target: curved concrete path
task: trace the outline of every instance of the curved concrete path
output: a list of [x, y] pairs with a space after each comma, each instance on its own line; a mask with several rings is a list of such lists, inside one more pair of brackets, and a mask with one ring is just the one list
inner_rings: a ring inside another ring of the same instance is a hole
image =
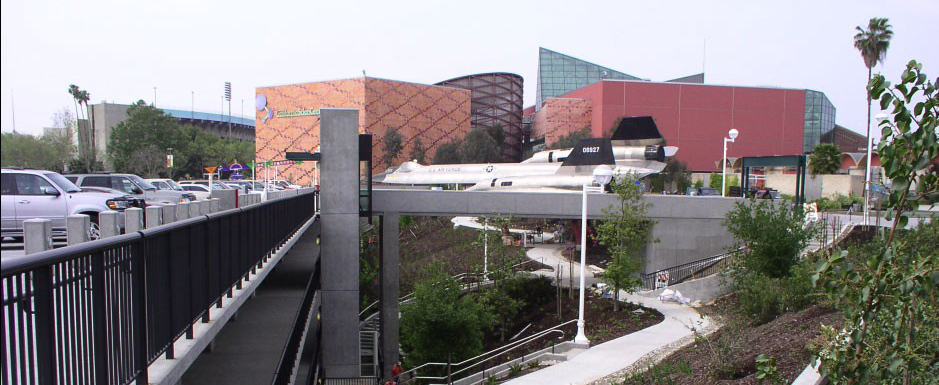
[[[603, 379], [632, 365], [649, 353], [693, 334], [691, 327], [702, 329], [712, 324], [710, 319], [702, 316], [691, 307], [673, 303], [664, 303], [658, 300], [622, 292], [620, 297], [629, 302], [639, 303], [659, 311], [664, 315], [664, 320], [660, 323], [621, 337], [589, 348], [565, 361], [504, 383], [509, 385], [572, 384], [588, 384]], [[590, 325], [584, 326], [589, 333]]]
[[[701, 315], [691, 307], [669, 302], [662, 302], [655, 298], [622, 292], [620, 298], [628, 302], [639, 303], [663, 313], [664, 320], [660, 323], [622, 337], [583, 350], [577, 349], [569, 353], [568, 360], [512, 380], [505, 383], [512, 385], [571, 384], [587, 384], [601, 380], [630, 366], [648, 354], [658, 349], [692, 335], [692, 327], [701, 330], [711, 325], [711, 320]], [[561, 254], [564, 245], [552, 244], [536, 244], [526, 252], [529, 259], [536, 260], [554, 268], [560, 265], [564, 275], [561, 280], [563, 285], [571, 280], [566, 276], [572, 269], [574, 276], [573, 280], [576, 287], [579, 279], [580, 264], [575, 262], [572, 266]], [[483, 225], [478, 223], [475, 217], [453, 217], [452, 222], [456, 225], [479, 229], [483, 229]], [[594, 273], [603, 270], [594, 266], [588, 266], [585, 277], [587, 286], [595, 282]], [[554, 278], [554, 271], [540, 270], [533, 273]], [[526, 230], [510, 229], [514, 233], [524, 233]], [[590, 325], [585, 327], [589, 334]]]

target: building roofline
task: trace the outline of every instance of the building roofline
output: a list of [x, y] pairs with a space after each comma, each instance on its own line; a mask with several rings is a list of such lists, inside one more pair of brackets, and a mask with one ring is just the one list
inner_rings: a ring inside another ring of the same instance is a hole
[[463, 79], [476, 77], [483, 76], [490, 76], [495, 75], [516, 77], [520, 79], [524, 79], [522, 76], [514, 73], [506, 72], [485, 72], [483, 73], [479, 73], [467, 75], [460, 76], [445, 80], [437, 82], [431, 85], [439, 85], [443, 83], [451, 82]]

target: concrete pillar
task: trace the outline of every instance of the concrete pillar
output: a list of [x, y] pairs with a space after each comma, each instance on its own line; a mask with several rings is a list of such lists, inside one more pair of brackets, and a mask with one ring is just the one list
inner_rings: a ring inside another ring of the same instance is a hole
[[51, 221], [47, 219], [29, 219], [23, 221], [24, 229], [24, 248], [25, 254], [32, 254], [52, 249], [52, 234]]
[[105, 238], [119, 235], [121, 234], [120, 229], [119, 213], [114, 211], [106, 211], [99, 213], [100, 238]]
[[82, 214], [76, 214], [74, 215], [70, 215], [66, 217], [66, 223], [67, 239], [68, 245], [72, 245], [89, 241], [90, 216]]
[[131, 233], [136, 232], [144, 228], [144, 210], [140, 208], [129, 208], [124, 211], [125, 219], [125, 233]]
[[147, 229], [159, 226], [162, 222], [161, 217], [162, 208], [158, 206], [150, 206], [146, 208], [146, 227]]
[[389, 378], [391, 373], [391, 367], [398, 361], [400, 321], [399, 316], [399, 283], [400, 279], [399, 266], [399, 231], [400, 215], [396, 213], [385, 213], [380, 220], [380, 239], [381, 251], [379, 260], [380, 266], [380, 285], [381, 289], [380, 306], [380, 347], [383, 359], [381, 371], [383, 378]]
[[165, 224], [172, 223], [176, 221], [176, 216], [177, 210], [175, 204], [168, 204], [163, 206], [162, 207], [162, 223]]
[[176, 220], [183, 220], [189, 218], [190, 208], [191, 202], [180, 202], [176, 207]]
[[194, 201], [190, 203], [189, 208], [189, 213], [188, 217], [193, 218], [199, 216], [201, 212], [201, 205], [203, 201]]
[[358, 110], [325, 108], [320, 113], [321, 166], [323, 206], [321, 219], [322, 227], [321, 247], [322, 263], [322, 329], [324, 354], [323, 358], [324, 374], [326, 378], [339, 378], [358, 377], [360, 373], [360, 360], [358, 327], [359, 297], [358, 291], [359, 249], [358, 186], [359, 181], [358, 140]]

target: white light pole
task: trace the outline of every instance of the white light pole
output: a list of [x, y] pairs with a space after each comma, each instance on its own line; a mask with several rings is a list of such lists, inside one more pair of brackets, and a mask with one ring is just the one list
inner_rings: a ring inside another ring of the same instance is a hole
[[488, 279], [488, 217], [485, 217], [484, 222], [484, 264], [483, 279], [484, 281]]
[[606, 165], [600, 165], [594, 169], [593, 174], [594, 180], [600, 187], [595, 187], [583, 185], [582, 207], [581, 246], [579, 293], [579, 302], [578, 329], [575, 337], [574, 342], [578, 344], [590, 344], [585, 334], [584, 308], [585, 296], [585, 284], [586, 246], [587, 208], [587, 195], [588, 191], [592, 191], [602, 193], [605, 185], [611, 181], [613, 176], [613, 169]]
[[730, 129], [728, 133], [729, 138], [723, 138], [723, 147], [722, 170], [722, 183], [721, 196], [724, 197], [726, 196], [726, 171], [727, 149], [727, 143], [729, 142], [733, 143], [738, 135], [739, 134], [738, 130], [734, 129]]
[[[865, 194], [864, 217], [865, 225], [870, 225], [870, 212], [869, 208], [870, 204], [870, 195], [872, 179], [871, 161], [872, 155], [872, 149], [873, 137], [869, 135], [867, 146], [867, 155], [865, 177]], [[875, 116], [878, 125], [889, 117], [886, 113], [881, 112]]]

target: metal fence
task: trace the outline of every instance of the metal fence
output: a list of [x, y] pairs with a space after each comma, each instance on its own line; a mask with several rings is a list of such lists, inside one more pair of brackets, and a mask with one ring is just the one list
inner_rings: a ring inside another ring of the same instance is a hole
[[137, 232], [43, 252], [5, 261], [0, 276], [2, 299], [0, 330], [0, 384], [110, 384], [147, 383], [147, 366], [162, 355], [174, 358], [173, 343], [182, 335], [192, 339], [193, 323], [210, 321], [212, 307], [220, 307], [223, 296], [231, 297], [233, 288], [237, 288], [314, 214], [316, 194], [307, 193], [246, 207], [201, 216]]
[[657, 289], [656, 282], [659, 281], [667, 285], [672, 285], [680, 283], [690, 279], [700, 278], [706, 276], [719, 272], [730, 265], [732, 258], [737, 252], [730, 252], [717, 255], [650, 273], [641, 276], [642, 283], [639, 290], [645, 291]]

